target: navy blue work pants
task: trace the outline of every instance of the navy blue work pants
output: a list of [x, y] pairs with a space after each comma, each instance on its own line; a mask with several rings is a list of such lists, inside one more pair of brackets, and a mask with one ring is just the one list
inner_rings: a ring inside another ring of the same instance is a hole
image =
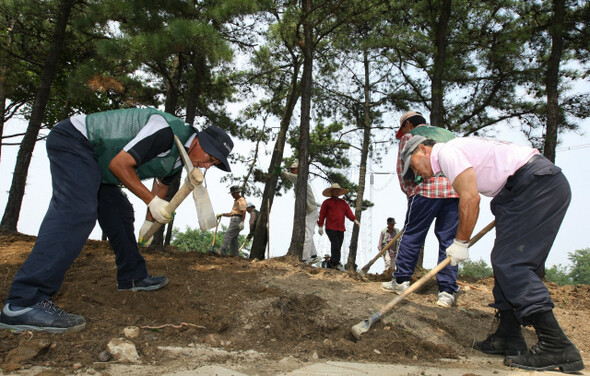
[[[458, 223], [458, 198], [430, 198], [419, 195], [409, 197], [404, 227], [401, 237], [396, 260], [396, 268], [393, 276], [398, 283], [409, 281], [414, 272], [421, 248], [433, 221], [435, 221], [434, 232], [439, 242], [438, 257], [438, 264], [447, 258], [446, 250], [453, 242], [456, 235]], [[454, 293], [459, 289], [456, 282], [458, 267], [449, 265], [436, 274], [439, 290]]]
[[495, 196], [490, 205], [496, 221], [496, 238], [491, 255], [491, 262], [495, 279], [495, 284], [493, 290], [494, 302], [491, 306], [500, 310], [514, 310], [517, 318], [526, 324], [524, 319], [532, 314], [551, 310], [554, 306], [547, 289], [541, 278], [548, 255], [571, 200], [570, 186], [561, 169], [539, 154], [509, 178], [503, 189]]
[[80, 253], [98, 219], [115, 252], [117, 268], [117, 280], [121, 283], [140, 280], [147, 276], [145, 262], [138, 249], [134, 234], [134, 218], [132, 206], [121, 190], [116, 186], [101, 184], [101, 171], [95, 157], [92, 145], [80, 132], [75, 129], [68, 119], [56, 125], [49, 134], [46, 144], [50, 165], [53, 192], [49, 207], [40, 227], [37, 240], [31, 253], [15, 276], [6, 302], [16, 306], [27, 307], [50, 298], [59, 291], [67, 271]]

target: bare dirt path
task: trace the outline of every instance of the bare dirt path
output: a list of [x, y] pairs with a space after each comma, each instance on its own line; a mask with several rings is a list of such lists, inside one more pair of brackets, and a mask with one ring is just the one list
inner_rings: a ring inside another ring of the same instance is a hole
[[[61, 291], [54, 300], [64, 310], [85, 316], [87, 328], [81, 332], [56, 335], [37, 333], [14, 334], [4, 330], [0, 331], [0, 366], [5, 373], [12, 371], [34, 375], [107, 374], [150, 375], [157, 375], [201, 367], [222, 366], [249, 375], [272, 375], [326, 362], [352, 362], [419, 367], [465, 368], [465, 374], [480, 369], [479, 376], [490, 370], [509, 370], [502, 365], [502, 358], [486, 356], [471, 349], [471, 341], [485, 338], [490, 332], [494, 311], [487, 306], [491, 299], [492, 279], [461, 281], [463, 287], [456, 306], [447, 310], [436, 306], [436, 283], [431, 281], [401, 304], [381, 322], [376, 324], [356, 342], [350, 333], [351, 326], [366, 318], [395, 297], [379, 288], [386, 276], [370, 274], [367, 280], [357, 275], [306, 266], [286, 258], [255, 262], [243, 259], [177, 252], [175, 248], [144, 251], [150, 273], [168, 275], [170, 284], [157, 292], [119, 292], [116, 286], [114, 257], [107, 242], [89, 241], [67, 275]], [[590, 352], [590, 286], [560, 287], [549, 284], [556, 307], [555, 312], [561, 325], [586, 358]], [[32, 248], [34, 236], [0, 234], [0, 298], [5, 299], [14, 275]], [[100, 358], [111, 338], [124, 337], [123, 329], [130, 326], [140, 327], [139, 336], [129, 340], [136, 346], [140, 363], [132, 365], [121, 365], [113, 361], [102, 362]], [[8, 356], [18, 348], [25, 349], [37, 341], [47, 344], [47, 348], [32, 359], [16, 362]], [[524, 330], [529, 346], [536, 342], [531, 329]], [[54, 373], [41, 373], [37, 367], [49, 369]]]

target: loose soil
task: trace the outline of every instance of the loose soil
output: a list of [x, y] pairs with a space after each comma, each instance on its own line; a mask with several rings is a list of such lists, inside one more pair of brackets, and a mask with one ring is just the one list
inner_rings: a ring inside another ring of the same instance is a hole
[[[132, 326], [140, 327], [139, 337], [130, 339], [137, 348], [142, 365], [153, 365], [153, 373], [143, 370], [142, 375], [159, 374], [189, 367], [219, 364], [249, 375], [272, 375], [309, 362], [344, 361], [405, 364], [443, 367], [454, 360], [479, 359], [481, 367], [501, 367], [502, 357], [484, 356], [471, 348], [471, 341], [484, 339], [494, 328], [494, 310], [488, 307], [492, 299], [493, 279], [471, 280], [460, 279], [461, 291], [456, 305], [448, 310], [436, 305], [436, 282], [432, 280], [402, 302], [387, 316], [356, 341], [350, 331], [352, 326], [369, 317], [396, 296], [380, 289], [380, 283], [391, 279], [390, 274], [370, 274], [365, 279], [354, 273], [311, 267], [286, 257], [262, 261], [178, 251], [175, 247], [142, 250], [151, 274], [168, 276], [171, 282], [163, 289], [153, 292], [121, 292], [117, 290], [114, 256], [108, 242], [89, 241], [68, 272], [61, 290], [53, 299], [64, 310], [86, 317], [87, 327], [79, 332], [61, 334], [0, 332], [0, 364], [4, 372], [41, 366], [56, 372], [35, 374], [68, 374], [73, 370], [110, 375], [113, 361], [100, 361], [110, 339], [124, 337], [123, 329]], [[590, 286], [559, 286], [547, 283], [556, 305], [555, 313], [562, 327], [586, 359], [590, 351]], [[0, 234], [0, 300], [6, 297], [13, 277], [30, 252], [36, 238], [20, 234]], [[40, 340], [52, 344], [35, 358], [15, 364], [7, 356], [10, 351], [31, 342]], [[536, 343], [534, 332], [526, 327], [523, 331], [529, 345]], [[419, 271], [415, 277], [420, 278], [425, 272]]]

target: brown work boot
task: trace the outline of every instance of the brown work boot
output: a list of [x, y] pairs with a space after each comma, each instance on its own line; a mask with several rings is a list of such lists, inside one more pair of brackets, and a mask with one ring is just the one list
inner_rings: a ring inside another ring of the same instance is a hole
[[517, 356], [507, 356], [504, 361], [505, 365], [522, 369], [542, 371], [547, 370], [559, 370], [566, 373], [578, 372], [584, 369], [583, 361], [580, 354], [574, 344], [570, 341], [561, 328], [551, 310], [533, 314], [525, 319], [525, 323], [530, 322], [535, 329], [538, 339], [538, 343], [532, 347], [528, 352]]
[[512, 355], [519, 355], [527, 351], [527, 346], [524, 338], [522, 335], [521, 327], [512, 309], [506, 311], [497, 311], [496, 316], [499, 320], [499, 324], [496, 332], [491, 334], [484, 341], [474, 341], [472, 347], [487, 354]]

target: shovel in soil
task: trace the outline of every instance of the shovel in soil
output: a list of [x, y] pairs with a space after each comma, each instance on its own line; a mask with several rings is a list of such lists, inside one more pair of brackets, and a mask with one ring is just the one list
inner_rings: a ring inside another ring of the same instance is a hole
[[[170, 201], [167, 206], [168, 211], [171, 215], [187, 196], [192, 192], [195, 203], [199, 224], [201, 230], [207, 230], [215, 226], [216, 220], [207, 190], [202, 184], [204, 177], [203, 173], [199, 169], [194, 167], [182, 143], [177, 136], [173, 136], [182, 160], [188, 174], [184, 183]], [[139, 241], [143, 239], [150, 239], [154, 234], [163, 224], [156, 221], [152, 225]]]
[[[426, 282], [448, 265], [451, 261], [450, 257], [449, 256], [424, 276], [405, 290], [398, 296], [371, 316], [369, 319], [366, 319], [355, 325], [351, 329], [352, 335], [358, 340], [360, 340], [363, 333], [367, 332], [374, 323], [378, 321], [396, 305], [406, 297], [418, 289]], [[473, 245], [495, 226], [495, 220], [494, 220], [484, 228], [469, 241], [469, 248]]]
[[220, 222], [222, 217], [218, 217], [220, 218], [217, 218], [215, 230], [213, 240], [211, 246], [210, 253], [214, 253], [215, 251], [214, 247], [215, 247], [216, 238]]

